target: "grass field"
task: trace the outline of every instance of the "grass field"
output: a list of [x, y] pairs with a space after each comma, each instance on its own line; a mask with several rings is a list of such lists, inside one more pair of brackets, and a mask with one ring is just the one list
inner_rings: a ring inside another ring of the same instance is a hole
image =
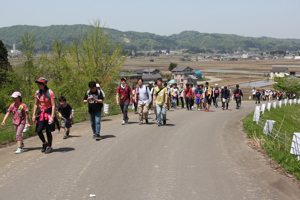
[[[261, 146], [264, 151], [268, 153], [270, 157], [278, 163], [290, 174], [294, 174], [297, 179], [300, 180], [300, 163], [297, 159], [295, 155], [290, 154], [290, 147], [281, 143], [269, 136], [263, 134], [263, 129], [254, 122], [253, 121], [253, 113], [243, 119], [243, 125], [245, 130], [250, 138], [254, 140], [257, 144]], [[299, 132], [300, 128], [300, 105], [289, 105], [281, 108], [273, 109], [271, 111], [267, 111], [260, 117], [263, 119], [270, 119], [276, 121], [274, 128], [284, 134], [286, 134], [286, 139], [292, 140], [292, 134], [295, 132]]]

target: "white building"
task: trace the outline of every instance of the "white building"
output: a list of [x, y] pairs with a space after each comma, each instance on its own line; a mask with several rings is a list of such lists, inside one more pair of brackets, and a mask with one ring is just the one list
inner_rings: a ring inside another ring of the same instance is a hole
[[288, 74], [288, 68], [282, 67], [273, 67], [270, 72], [270, 78], [273, 79], [275, 78], [273, 77], [285, 77], [286, 74]]

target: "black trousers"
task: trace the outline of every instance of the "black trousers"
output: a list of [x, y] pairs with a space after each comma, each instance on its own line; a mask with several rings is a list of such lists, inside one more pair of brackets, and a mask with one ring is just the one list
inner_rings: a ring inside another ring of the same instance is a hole
[[236, 98], [236, 102], [237, 108], [239, 108], [241, 104], [241, 97], [236, 97], [235, 100]]
[[192, 98], [187, 97], [185, 98], [186, 102], [186, 106], [188, 110], [191, 110], [193, 105], [193, 103]]
[[256, 97], [256, 105], [257, 103], [260, 104], [260, 97]]
[[181, 102], [182, 106], [183, 109], [184, 107], [184, 98], [182, 97], [180, 97]]
[[37, 121], [37, 133], [40, 139], [43, 143], [47, 143], [46, 142], [44, 135], [42, 131], [44, 130], [42, 129], [46, 129], [47, 141], [49, 147], [52, 147], [52, 141], [53, 139], [51, 131], [51, 125], [49, 125], [47, 120], [43, 120], [45, 121]]
[[120, 107], [122, 111], [123, 115], [123, 119], [124, 121], [128, 119], [128, 111], [129, 101], [125, 101], [127, 102], [120, 102]]

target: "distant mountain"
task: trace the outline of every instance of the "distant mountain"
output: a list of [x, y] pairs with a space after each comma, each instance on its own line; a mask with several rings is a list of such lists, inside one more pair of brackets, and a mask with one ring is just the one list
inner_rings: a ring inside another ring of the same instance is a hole
[[[266, 37], [255, 38], [253, 37], [246, 37], [228, 34], [212, 34], [202, 33], [195, 31], [185, 31], [178, 34], [174, 34], [170, 36], [162, 36], [149, 33], [129, 31], [123, 32], [113, 29], [105, 29], [111, 34], [113, 38], [124, 43], [126, 49], [135, 50], [156, 50], [169, 49], [173, 50], [182, 49], [191, 49], [198, 50], [205, 49], [226, 51], [245, 50], [247, 51], [252, 48], [256, 48], [262, 51], [274, 51], [281, 50], [296, 51], [300, 50], [300, 39], [278, 39]], [[72, 41], [75, 31], [78, 38], [89, 28], [89, 25], [54, 25], [45, 27], [24, 25], [15, 26], [0, 28], [0, 40], [2, 40], [7, 48], [12, 49], [12, 44], [16, 44], [17, 49], [21, 47], [21, 36], [26, 32], [35, 34], [36, 44], [36, 50], [50, 51], [55, 40], [60, 39], [64, 44]]]

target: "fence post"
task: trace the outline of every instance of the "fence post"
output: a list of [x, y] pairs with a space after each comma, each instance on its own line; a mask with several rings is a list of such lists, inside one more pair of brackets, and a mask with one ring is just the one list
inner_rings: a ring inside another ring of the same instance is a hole
[[251, 100], [251, 96], [249, 96], [249, 100]]
[[292, 105], [292, 99], [290, 99], [289, 102], [290, 105]]
[[271, 103], [268, 103], [267, 106], [268, 111], [272, 110], [271, 109]]
[[256, 106], [253, 118], [253, 122], [254, 121], [258, 124], [260, 117], [260, 106]]
[[300, 104], [300, 98], [298, 101], [298, 104]]
[[262, 114], [264, 114], [266, 106], [266, 104], [262, 104], [261, 109]]
[[266, 120], [265, 127], [264, 125], [263, 133], [267, 135], [270, 135], [273, 129], [274, 125], [276, 121], [272, 120]]
[[294, 100], [294, 104], [297, 104], [297, 99], [295, 98]]
[[273, 108], [276, 109], [276, 102], [277, 101], [273, 102]]
[[295, 132], [293, 136], [292, 143], [291, 147], [290, 154], [297, 155], [298, 160], [300, 160], [300, 133]]
[[284, 99], [284, 101], [285, 107], [287, 104], [288, 100], [286, 99]]
[[282, 101], [279, 101], [279, 106], [281, 109], [282, 105]]

